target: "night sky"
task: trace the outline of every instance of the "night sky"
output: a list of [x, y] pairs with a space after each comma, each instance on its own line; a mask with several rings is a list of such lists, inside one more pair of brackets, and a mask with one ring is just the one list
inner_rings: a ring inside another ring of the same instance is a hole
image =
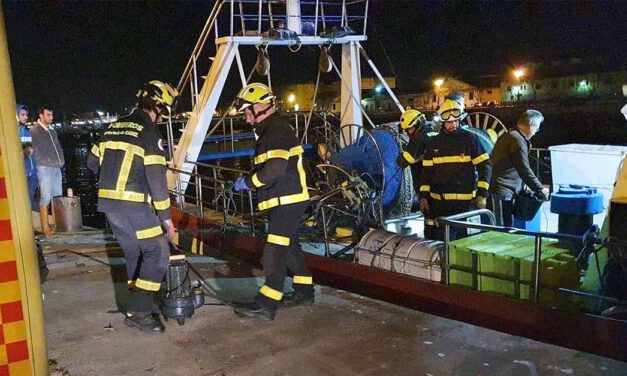
[[[156, 79], [177, 83], [213, 4], [205, 1], [165, 2], [129, 2], [2, 1], [17, 100], [36, 107], [47, 102], [65, 114], [99, 110], [118, 112], [132, 105], [134, 92], [145, 80]], [[379, 68], [386, 75], [396, 73], [401, 92], [421, 91], [437, 76], [446, 75], [468, 80], [481, 75], [503, 74], [516, 65], [530, 61], [545, 62], [573, 57], [587, 58], [601, 56], [618, 70], [625, 69], [627, 38], [627, 1], [554, 1], [550, 2], [468, 1], [427, 1], [371, 0], [368, 40], [364, 46]], [[318, 49], [304, 48], [299, 56], [278, 48], [271, 51], [273, 85], [315, 80]], [[224, 94], [232, 97], [238, 85], [233, 73]], [[252, 66], [254, 53], [244, 53], [245, 66]]]

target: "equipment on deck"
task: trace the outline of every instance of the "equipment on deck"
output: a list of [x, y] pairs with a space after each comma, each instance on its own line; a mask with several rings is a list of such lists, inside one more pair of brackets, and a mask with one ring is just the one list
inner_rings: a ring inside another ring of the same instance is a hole
[[58, 196], [53, 199], [53, 207], [56, 224], [56, 230], [59, 232], [76, 232], [81, 231], [83, 226], [80, 197], [68, 197]]
[[593, 225], [593, 215], [598, 214], [603, 212], [603, 203], [604, 199], [602, 194], [597, 192], [596, 188], [573, 185], [564, 187], [560, 187], [559, 192], [552, 194], [551, 205], [551, 212], [555, 213], [559, 215], [558, 232], [567, 234], [582, 235]]
[[170, 258], [170, 263], [167, 270], [166, 277], [166, 295], [161, 309], [166, 320], [171, 318], [176, 319], [179, 325], [183, 325], [186, 318], [191, 318], [196, 309], [200, 308], [204, 303], [204, 296], [202, 291], [199, 286], [192, 288], [189, 276], [189, 266], [184, 255], [172, 255]]
[[412, 236], [405, 236], [382, 230], [372, 230], [364, 236], [356, 249], [355, 260], [356, 264], [370, 266], [439, 282], [441, 278], [440, 254], [444, 246], [443, 242], [424, 239]]

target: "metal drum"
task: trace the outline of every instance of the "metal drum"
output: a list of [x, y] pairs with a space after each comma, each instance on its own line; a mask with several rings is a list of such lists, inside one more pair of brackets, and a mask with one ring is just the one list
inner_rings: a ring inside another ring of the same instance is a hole
[[83, 224], [82, 223], [82, 214], [81, 210], [80, 197], [67, 197], [59, 196], [53, 198], [54, 215], [55, 213], [56, 230], [59, 232], [77, 232], [82, 231]]
[[401, 235], [378, 229], [369, 232], [363, 237], [357, 249], [355, 259], [358, 264], [374, 267], [439, 282], [441, 278], [440, 251], [444, 248], [444, 242], [428, 240], [412, 236]]

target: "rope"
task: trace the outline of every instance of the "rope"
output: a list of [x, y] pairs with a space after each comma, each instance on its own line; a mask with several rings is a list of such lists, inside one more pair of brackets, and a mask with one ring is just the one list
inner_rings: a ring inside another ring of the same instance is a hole
[[301, 144], [303, 143], [307, 134], [311, 120], [314, 110], [314, 106], [316, 102], [319, 85], [319, 82], [321, 73], [319, 69], [318, 70], [315, 87], [314, 92], [313, 101], [314, 105], [311, 107], [308, 118], [306, 120], [305, 128], [303, 132], [303, 135], [301, 139]]
[[[332, 58], [330, 59], [329, 59], [334, 69], [341, 81], [348, 90], [349, 90], [351, 97], [354, 101], [359, 107], [363, 116], [366, 118], [371, 127], [375, 128], [374, 124], [370, 118], [366, 113], [361, 104], [357, 99], [352, 91], [350, 87], [343, 78], [340, 72], [340, 71]], [[347, 104], [349, 103], [348, 101]]]

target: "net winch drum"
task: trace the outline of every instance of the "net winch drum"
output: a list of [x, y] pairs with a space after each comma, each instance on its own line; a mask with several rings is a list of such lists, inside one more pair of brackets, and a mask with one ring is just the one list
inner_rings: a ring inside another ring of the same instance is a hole
[[59, 232], [77, 232], [82, 231], [83, 226], [82, 221], [82, 217], [80, 197], [70, 197], [58, 196], [53, 198], [53, 208], [55, 217], [56, 229]]
[[394, 272], [413, 276], [438, 282], [441, 280], [440, 252], [444, 249], [444, 242], [428, 240], [412, 236], [401, 235], [379, 229], [375, 229], [368, 232], [362, 239], [356, 251], [355, 259], [357, 264], [374, 267]]
[[189, 265], [184, 255], [179, 254], [170, 256], [170, 262], [166, 274], [166, 294], [161, 308], [163, 315], [166, 319], [176, 319], [179, 325], [183, 325], [186, 318], [190, 318], [194, 314], [195, 310], [204, 304], [204, 298], [201, 287], [196, 287], [192, 288], [189, 276]]

